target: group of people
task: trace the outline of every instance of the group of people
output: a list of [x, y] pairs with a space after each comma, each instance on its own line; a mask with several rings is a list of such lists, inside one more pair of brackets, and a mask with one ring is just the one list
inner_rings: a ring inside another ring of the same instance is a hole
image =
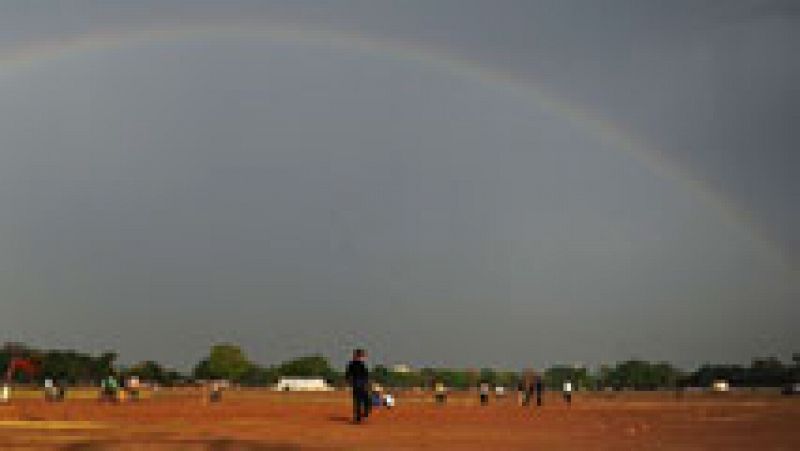
[[[537, 408], [543, 405], [544, 384], [542, 378], [537, 375], [531, 378], [527, 378], [526, 381], [521, 382], [519, 389], [522, 395], [522, 406], [529, 406], [531, 403], [533, 398], [535, 398]], [[562, 395], [563, 399], [566, 404], [571, 404], [572, 399], [573, 383], [569, 380], [563, 381], [562, 390]]]
[[[369, 416], [373, 405], [383, 405], [389, 407], [394, 406], [394, 398], [391, 394], [381, 395], [379, 390], [371, 390], [368, 369], [366, 363], [367, 353], [362, 349], [355, 349], [351, 360], [346, 367], [345, 376], [351, 388], [353, 400], [353, 419], [355, 423], [360, 423]], [[520, 383], [519, 390], [522, 396], [521, 402], [522, 406], [529, 406], [535, 398], [537, 408], [543, 406], [544, 382], [539, 375], [529, 376]], [[437, 404], [445, 404], [447, 399], [447, 387], [441, 382], [435, 382], [434, 387], [434, 399]], [[490, 383], [482, 382], [479, 386], [479, 396], [480, 404], [484, 406], [489, 405], [490, 395]], [[573, 383], [569, 380], [565, 380], [562, 386], [562, 396], [565, 403], [570, 405], [572, 401]], [[497, 387], [496, 396], [504, 396], [505, 391]]]
[[115, 402], [127, 399], [134, 401], [138, 400], [140, 396], [140, 382], [138, 377], [134, 376], [131, 377], [126, 380], [124, 386], [121, 386], [117, 379], [113, 375], [109, 375], [102, 380], [100, 385], [101, 389], [100, 396], [100, 401]]
[[[543, 403], [544, 384], [540, 376], [536, 376], [520, 382], [518, 389], [521, 396], [521, 406], [529, 406], [534, 398], [537, 407], [541, 407]], [[479, 396], [480, 404], [485, 406], [489, 404], [490, 394], [490, 384], [486, 382], [482, 382], [479, 386]], [[568, 380], [563, 383], [562, 390], [562, 395], [565, 403], [571, 404], [573, 387], [571, 381]], [[446, 399], [446, 389], [442, 383], [437, 383], [434, 389], [436, 402], [440, 404], [444, 403]], [[505, 391], [502, 386], [498, 386], [495, 389], [495, 397], [505, 397]]]
[[[140, 393], [140, 385], [139, 378], [134, 376], [125, 381], [124, 387], [120, 384], [115, 376], [110, 374], [100, 381], [100, 390], [99, 401], [114, 402], [127, 399], [132, 400], [138, 400]], [[44, 399], [49, 402], [60, 402], [66, 400], [67, 389], [67, 385], [65, 381], [46, 378], [43, 385]], [[6, 403], [11, 401], [11, 389], [10, 385], [6, 383], [0, 387], [0, 403]]]
[[50, 402], [60, 402], [65, 400], [66, 396], [66, 384], [62, 381], [57, 381], [57, 382], [52, 379], [45, 379], [44, 383], [45, 399]]

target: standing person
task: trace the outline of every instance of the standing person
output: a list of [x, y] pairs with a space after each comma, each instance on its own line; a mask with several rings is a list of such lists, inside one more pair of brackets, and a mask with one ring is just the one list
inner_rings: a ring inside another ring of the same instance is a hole
[[101, 401], [115, 402], [118, 400], [117, 393], [119, 385], [115, 377], [111, 373], [101, 381]]
[[536, 397], [536, 402], [538, 408], [542, 406], [543, 395], [544, 389], [543, 382], [541, 377], [537, 375], [534, 382], [534, 386]]
[[208, 398], [209, 402], [216, 403], [222, 401], [222, 393], [223, 387], [221, 382], [217, 381], [212, 381], [209, 388]]
[[49, 402], [54, 402], [56, 399], [56, 395], [54, 382], [51, 378], [44, 379], [44, 390], [45, 400]]
[[526, 370], [523, 375], [519, 384], [518, 390], [520, 394], [521, 398], [521, 406], [529, 406], [533, 397], [535, 389], [535, 375], [532, 371]]
[[518, 404], [522, 406], [526, 406], [526, 398], [525, 400], [526, 386], [524, 380], [520, 380], [517, 384], [517, 392]]
[[63, 401], [64, 399], [65, 390], [62, 383], [55, 381], [50, 378], [46, 378], [44, 384], [45, 400], [49, 402], [54, 402]]
[[129, 377], [126, 381], [125, 385], [127, 392], [128, 390], [129, 396], [131, 401], [138, 401], [140, 393], [140, 381], [139, 377], [134, 375]]
[[570, 404], [571, 404], [572, 395], [572, 391], [573, 389], [572, 384], [570, 380], [566, 380], [563, 384], [563, 396], [565, 403]]
[[480, 403], [483, 407], [484, 406], [488, 405], [489, 401], [489, 397], [490, 387], [488, 383], [486, 382], [482, 382], [479, 387], [480, 399]]
[[435, 400], [437, 404], [442, 405], [446, 403], [447, 395], [447, 389], [443, 382], [440, 381], [435, 383]]
[[498, 398], [505, 398], [506, 394], [506, 392], [505, 387], [501, 385], [497, 385], [496, 387], [495, 385], [495, 397]]
[[530, 406], [536, 392], [536, 377], [530, 377], [525, 381], [524, 385], [523, 406]]
[[353, 400], [354, 422], [359, 423], [370, 414], [369, 374], [365, 363], [366, 357], [366, 352], [362, 349], [357, 349], [353, 351], [353, 359], [348, 363], [345, 374], [345, 378], [350, 384], [352, 391]]
[[66, 387], [67, 383], [64, 379], [60, 379], [56, 382], [56, 386], [57, 400], [62, 401], [66, 400], [65, 399], [66, 393]]

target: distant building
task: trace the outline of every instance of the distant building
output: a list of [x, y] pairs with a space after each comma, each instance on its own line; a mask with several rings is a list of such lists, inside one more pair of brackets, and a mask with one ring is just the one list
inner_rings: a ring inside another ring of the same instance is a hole
[[323, 378], [308, 378], [282, 377], [273, 388], [278, 391], [332, 391], [333, 389]]
[[409, 365], [405, 364], [396, 364], [392, 366], [391, 371], [395, 373], [407, 374], [412, 372], [412, 368]]

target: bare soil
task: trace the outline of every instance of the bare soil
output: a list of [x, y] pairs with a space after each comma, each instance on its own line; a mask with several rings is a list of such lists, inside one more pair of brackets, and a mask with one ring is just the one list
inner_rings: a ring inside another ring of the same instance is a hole
[[431, 394], [397, 393], [398, 404], [393, 410], [377, 409], [363, 425], [350, 422], [350, 399], [348, 393], [275, 393], [262, 390], [233, 390], [226, 392], [221, 403], [208, 403], [200, 390], [178, 390], [157, 392], [137, 402], [102, 404], [83, 392], [61, 403], [47, 403], [33, 395], [0, 406], [0, 449], [132, 450], [136, 449], [281, 450], [308, 449], [559, 449], [771, 449], [800, 450], [800, 399], [760, 393], [702, 394], [688, 393], [679, 399], [670, 393], [577, 393], [569, 407], [554, 393], [547, 397], [542, 408], [520, 406], [514, 393], [503, 399], [493, 399], [488, 407], [478, 405], [477, 394], [453, 394], [445, 406], [434, 405]]

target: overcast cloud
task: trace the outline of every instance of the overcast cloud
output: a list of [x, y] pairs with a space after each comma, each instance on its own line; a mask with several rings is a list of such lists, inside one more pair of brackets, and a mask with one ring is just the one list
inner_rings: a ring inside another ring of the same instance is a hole
[[[603, 1], [349, 1], [321, 2], [1, 1], [0, 16], [0, 339], [90, 350], [118, 349], [126, 362], [151, 357], [183, 367], [196, 363], [213, 341], [235, 341], [262, 363], [317, 351], [341, 361], [353, 345], [367, 346], [376, 361], [463, 366], [521, 366], [642, 358], [663, 359], [689, 366], [708, 360], [741, 362], [760, 354], [787, 356], [800, 347], [798, 328], [800, 196], [799, 155], [800, 8], [792, 1]], [[204, 24], [250, 27], [277, 25], [353, 35], [420, 49], [513, 76], [640, 137], [642, 143], [716, 193], [716, 198], [751, 219], [737, 222], [680, 178], [660, 177], [616, 144], [519, 89], [436, 64], [375, 49], [332, 47], [222, 33], [138, 43], [90, 51], [67, 52], [23, 69], [2, 58], [34, 43], [53, 43], [95, 32], [177, 28]]]

